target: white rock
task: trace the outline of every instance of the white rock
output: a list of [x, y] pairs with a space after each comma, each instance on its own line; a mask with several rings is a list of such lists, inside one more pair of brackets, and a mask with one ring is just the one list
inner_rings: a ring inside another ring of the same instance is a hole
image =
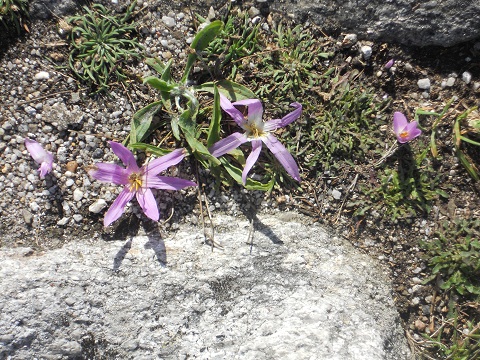
[[431, 83], [430, 85], [430, 80], [427, 78], [423, 78], [425, 79], [419, 79], [417, 83], [418, 87], [421, 89], [427, 90], [430, 89]]
[[449, 77], [446, 82], [446, 86], [451, 87], [454, 85], [456, 79], [454, 78], [456, 77]]
[[175, 19], [171, 17], [167, 16], [163, 16], [162, 19], [162, 20], [168, 28], [169, 27], [174, 27], [176, 23]]
[[332, 195], [334, 199], [338, 200], [340, 199], [342, 194], [341, 193], [341, 192], [335, 189], [333, 190], [332, 191]]
[[50, 76], [48, 72], [44, 71], [41, 71], [39, 72], [33, 77], [37, 80], [46, 80], [50, 78]]
[[357, 43], [358, 39], [356, 34], [346, 34], [342, 42], [342, 45], [345, 47], [350, 47], [355, 44]]
[[89, 211], [96, 214], [103, 210], [107, 205], [106, 201], [103, 199], [99, 199], [89, 206]]
[[360, 50], [365, 60], [367, 60], [371, 57], [372, 53], [372, 47], [367, 45], [365, 45], [361, 47]]
[[73, 195], [73, 199], [76, 201], [80, 201], [83, 197], [84, 194], [83, 191], [77, 188], [77, 189], [74, 190]]
[[471, 82], [472, 76], [470, 72], [466, 71], [462, 74], [462, 80], [467, 84], [469, 84]]
[[65, 225], [69, 222], [69, 218], [68, 217], [64, 217], [56, 223], [58, 224], [56, 225], [63, 226]]
[[75, 214], [72, 216], [75, 221], [76, 222], [78, 223], [82, 221], [83, 220], [83, 216], [80, 214]]

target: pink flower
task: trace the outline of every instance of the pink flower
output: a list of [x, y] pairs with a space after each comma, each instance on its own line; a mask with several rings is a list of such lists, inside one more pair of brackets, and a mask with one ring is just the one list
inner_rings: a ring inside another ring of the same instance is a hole
[[196, 183], [179, 178], [160, 176], [158, 174], [173, 165], [177, 164], [184, 158], [185, 154], [184, 149], [177, 149], [166, 155], [156, 159], [139, 168], [132, 152], [121, 144], [110, 140], [109, 144], [114, 152], [122, 161], [126, 165], [126, 169], [116, 164], [104, 163], [97, 163], [88, 171], [89, 175], [102, 182], [110, 182], [116, 184], [125, 186], [123, 190], [115, 200], [105, 215], [104, 220], [104, 226], [106, 227], [116, 220], [123, 214], [126, 204], [135, 196], [145, 215], [154, 221], [158, 221], [159, 215], [157, 204], [151, 189], [179, 190], [189, 186], [196, 186]]
[[393, 118], [393, 130], [396, 135], [398, 142], [403, 143], [401, 144], [408, 142], [421, 135], [422, 131], [418, 129], [418, 125], [416, 121], [413, 121], [409, 123], [405, 115], [400, 112], [395, 112]]
[[[220, 104], [223, 110], [230, 115], [233, 119], [245, 132], [243, 133], [236, 132], [221, 140], [212, 145], [209, 150], [213, 156], [218, 157], [228, 153], [242, 144], [250, 141], [252, 144], [252, 151], [246, 161], [245, 167], [242, 173], [242, 180], [245, 185], [248, 173], [256, 162], [262, 149], [262, 141], [266, 145], [285, 169], [295, 180], [300, 181], [299, 169], [293, 157], [272, 133], [278, 128], [284, 127], [299, 118], [302, 112], [302, 105], [297, 102], [291, 104], [295, 109], [281, 119], [276, 119], [262, 122], [263, 108], [261, 102], [256, 99], [248, 99], [239, 101], [232, 103], [224, 96], [220, 94]], [[248, 106], [248, 114], [246, 117], [234, 106]]]
[[47, 151], [37, 142], [33, 140], [26, 138], [25, 141], [25, 145], [32, 158], [40, 165], [38, 171], [40, 174], [40, 178], [44, 178], [46, 174], [51, 173], [53, 166], [53, 157], [52, 153]]

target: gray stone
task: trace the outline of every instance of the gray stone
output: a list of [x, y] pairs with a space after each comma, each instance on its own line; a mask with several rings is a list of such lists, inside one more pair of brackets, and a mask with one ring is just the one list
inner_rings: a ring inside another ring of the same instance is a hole
[[34, 19], [48, 19], [57, 16], [61, 17], [69, 14], [73, 14], [78, 7], [80, 2], [71, 0], [31, 0], [30, 3], [30, 16]]
[[268, 3], [272, 9], [286, 13], [292, 13], [299, 21], [304, 22], [310, 20], [319, 25], [328, 34], [337, 31], [347, 32], [353, 31], [362, 39], [376, 40], [388, 42], [397, 42], [402, 44], [423, 46], [436, 45], [445, 47], [480, 38], [480, 2], [468, 0], [441, 0], [423, 1], [401, 0], [390, 1], [380, 0], [339, 0], [335, 1], [313, 0], [278, 0]]
[[472, 76], [470, 72], [466, 71], [462, 73], [462, 80], [467, 84], [469, 84], [471, 82]]
[[256, 219], [254, 228], [246, 219], [217, 215], [215, 241], [222, 247], [213, 249], [204, 243], [202, 228], [181, 224], [177, 233], [164, 237], [157, 235], [137, 236], [127, 241], [68, 242], [64, 247], [25, 257], [21, 249], [0, 248], [0, 302], [2, 309], [0, 323], [3, 345], [0, 349], [0, 358], [9, 357], [17, 359], [48, 358], [53, 354], [60, 360], [75, 356], [85, 358], [94, 353], [101, 358], [140, 359], [160, 358], [166, 359], [315, 359], [321, 354], [321, 359], [410, 360], [410, 354], [391, 294], [391, 285], [377, 262], [356, 249], [343, 239], [329, 234], [322, 227], [293, 212], [275, 215], [263, 215]]

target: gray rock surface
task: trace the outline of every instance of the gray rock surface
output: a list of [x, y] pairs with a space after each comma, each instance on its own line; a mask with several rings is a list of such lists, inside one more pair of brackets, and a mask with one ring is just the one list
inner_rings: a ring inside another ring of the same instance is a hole
[[480, 38], [480, 1], [462, 0], [394, 0], [276, 0], [271, 2], [271, 7], [276, 10], [293, 14], [302, 20], [309, 19], [321, 26], [328, 33], [333, 31], [354, 32], [358, 34], [359, 38], [389, 42], [396, 42], [408, 45], [429, 46], [429, 45], [448, 46]]
[[63, 16], [69, 14], [73, 14], [79, 5], [80, 1], [67, 0], [32, 0], [30, 3], [30, 14], [33, 19], [47, 19], [52, 17], [52, 15], [59, 16]]
[[94, 243], [70, 242], [62, 248], [37, 255], [27, 248], [0, 249], [0, 358], [25, 359], [109, 358], [128, 359], [334, 359], [397, 360], [409, 359], [409, 351], [391, 295], [390, 285], [378, 264], [342, 239], [329, 234], [320, 225], [302, 223], [303, 217], [290, 213], [263, 215], [256, 219], [252, 238], [248, 220], [219, 215], [215, 215], [216, 239], [224, 248], [212, 248], [203, 244], [202, 229], [184, 225], [173, 235], [162, 239], [155, 234], [141, 235], [127, 241], [102, 241]]

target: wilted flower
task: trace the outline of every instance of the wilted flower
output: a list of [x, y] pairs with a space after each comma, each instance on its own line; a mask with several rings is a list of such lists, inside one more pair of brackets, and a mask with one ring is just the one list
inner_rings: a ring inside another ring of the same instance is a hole
[[417, 121], [413, 121], [409, 123], [405, 115], [400, 112], [395, 112], [393, 118], [393, 129], [399, 143], [405, 143], [410, 141], [419, 136], [422, 132], [418, 127]]
[[394, 65], [394, 59], [392, 59], [388, 61], [384, 66], [384, 68], [388, 70], [389, 69]]
[[184, 149], [177, 149], [166, 155], [156, 159], [139, 168], [132, 152], [121, 144], [116, 142], [110, 141], [109, 143], [113, 151], [122, 161], [127, 168], [123, 168], [119, 165], [107, 163], [96, 163], [88, 172], [92, 177], [102, 182], [110, 182], [116, 184], [125, 186], [123, 190], [115, 200], [105, 215], [104, 220], [104, 226], [106, 227], [116, 220], [123, 214], [126, 204], [136, 195], [137, 200], [146, 216], [155, 221], [159, 220], [159, 213], [156, 201], [151, 190], [151, 188], [169, 190], [179, 190], [189, 186], [196, 186], [196, 183], [183, 179], [171, 177], [159, 176], [158, 174], [173, 165], [177, 164], [184, 158], [185, 154]]
[[[300, 177], [298, 167], [292, 156], [282, 144], [277, 139], [272, 133], [278, 128], [284, 127], [300, 117], [302, 110], [302, 105], [297, 102], [291, 104], [295, 109], [281, 119], [276, 119], [265, 122], [262, 121], [263, 109], [261, 102], [256, 99], [248, 99], [239, 101], [232, 103], [224, 96], [220, 94], [220, 104], [223, 110], [230, 115], [233, 119], [246, 133], [242, 133], [236, 132], [221, 140], [212, 145], [209, 150], [213, 156], [218, 157], [228, 153], [242, 144], [249, 141], [252, 143], [252, 151], [248, 157], [242, 173], [242, 180], [245, 185], [248, 173], [258, 159], [262, 146], [262, 141], [267, 146], [289, 174], [296, 180], [300, 182]], [[234, 106], [248, 106], [248, 114], [246, 117]]]
[[47, 151], [37, 142], [33, 140], [26, 138], [25, 141], [25, 145], [32, 158], [40, 165], [38, 171], [40, 174], [40, 178], [44, 178], [46, 174], [52, 171], [53, 165], [53, 157], [52, 153]]

